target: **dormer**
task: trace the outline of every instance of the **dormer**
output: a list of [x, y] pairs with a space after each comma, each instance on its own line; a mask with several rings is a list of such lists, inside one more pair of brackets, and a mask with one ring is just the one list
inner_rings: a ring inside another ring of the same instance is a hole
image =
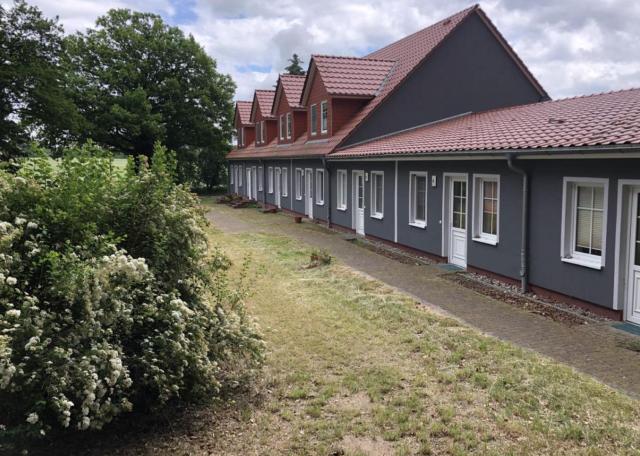
[[306, 132], [306, 110], [300, 103], [301, 95], [305, 80], [305, 76], [299, 75], [294, 75], [284, 74], [279, 77], [277, 84], [271, 113], [276, 118], [278, 126], [277, 133], [279, 144], [289, 144], [294, 142]]
[[236, 104], [234, 120], [234, 124], [236, 132], [237, 142], [237, 147], [240, 149], [245, 148], [253, 143], [255, 135], [254, 134], [254, 124], [250, 122], [252, 102], [248, 101], [238, 101]]
[[264, 146], [269, 144], [276, 139], [277, 133], [277, 124], [275, 116], [271, 115], [271, 111], [275, 94], [275, 90], [255, 90], [251, 111], [250, 121], [255, 126], [255, 143], [257, 147]]
[[307, 108], [307, 134], [308, 140], [325, 139], [335, 134], [348, 121], [370, 100], [375, 97], [386, 80], [395, 62], [390, 60], [314, 55], [311, 60], [307, 77], [302, 91], [301, 104]]

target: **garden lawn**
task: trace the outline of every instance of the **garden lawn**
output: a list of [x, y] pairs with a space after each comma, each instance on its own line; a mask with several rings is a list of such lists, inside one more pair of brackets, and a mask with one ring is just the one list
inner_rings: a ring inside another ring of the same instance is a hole
[[226, 454], [464, 454], [636, 454], [640, 449], [640, 403], [566, 366], [483, 334], [450, 318], [432, 312], [408, 296], [339, 264], [307, 269], [311, 250], [289, 238], [255, 233], [227, 234], [211, 229], [211, 242], [222, 246], [234, 261], [234, 273], [239, 273], [244, 258], [250, 257], [248, 276], [252, 293], [247, 306], [260, 324], [268, 347], [267, 362], [260, 390], [262, 400], [244, 407], [233, 426], [220, 422], [223, 429], [212, 448]]

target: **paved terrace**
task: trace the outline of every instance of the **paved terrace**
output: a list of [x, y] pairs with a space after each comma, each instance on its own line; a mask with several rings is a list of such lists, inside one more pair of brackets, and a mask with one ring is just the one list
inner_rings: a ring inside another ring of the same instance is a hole
[[226, 206], [215, 204], [207, 215], [215, 227], [226, 232], [262, 232], [290, 237], [317, 248], [324, 248], [342, 262], [389, 285], [412, 295], [428, 306], [444, 312], [484, 332], [543, 354], [567, 364], [635, 397], [640, 397], [640, 353], [621, 347], [620, 341], [634, 337], [613, 329], [607, 323], [593, 323], [571, 326], [491, 298], [443, 278], [442, 269], [429, 265], [406, 264], [346, 241], [344, 235], [305, 220], [302, 224], [295, 224], [290, 216], [282, 214], [264, 214], [256, 209], [232, 209]]

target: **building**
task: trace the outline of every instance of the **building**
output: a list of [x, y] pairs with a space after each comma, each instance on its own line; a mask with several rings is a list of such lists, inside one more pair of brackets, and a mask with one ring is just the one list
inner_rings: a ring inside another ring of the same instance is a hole
[[629, 90], [553, 101], [477, 4], [362, 58], [312, 55], [306, 77], [281, 76], [274, 92], [255, 91], [249, 122], [245, 123], [247, 106], [239, 101], [236, 117], [239, 138], [250, 138], [249, 129], [256, 130], [256, 141], [239, 141], [239, 147], [229, 154], [230, 185], [235, 193], [357, 233], [419, 251], [470, 270], [521, 283], [522, 287], [576, 304], [612, 318], [640, 322], [640, 90]]

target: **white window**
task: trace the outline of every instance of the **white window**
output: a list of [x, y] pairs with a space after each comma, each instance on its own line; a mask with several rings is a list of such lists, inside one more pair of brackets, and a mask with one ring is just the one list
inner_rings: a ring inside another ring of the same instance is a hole
[[267, 175], [268, 193], [273, 193], [273, 167], [269, 166], [271, 167], [268, 167]]
[[288, 170], [285, 166], [281, 171], [281, 180], [282, 196], [287, 197], [288, 195]]
[[314, 104], [310, 106], [310, 129], [311, 135], [316, 135], [317, 133], [317, 106], [318, 105]]
[[235, 165], [231, 165], [230, 170], [230, 184], [234, 184], [234, 175], [236, 171], [235, 170]]
[[421, 228], [425, 228], [427, 224], [427, 172], [410, 172], [409, 193], [409, 224]]
[[322, 103], [321, 101], [321, 133], [326, 133], [328, 129], [328, 105], [327, 101], [323, 101]]
[[337, 209], [344, 211], [347, 209], [347, 170], [337, 170]]
[[258, 191], [263, 191], [263, 167], [259, 165], [258, 170], [257, 179]]
[[300, 168], [296, 168], [295, 171], [295, 194], [296, 200], [301, 200], [302, 198], [302, 194], [303, 174], [303, 170]]
[[375, 218], [382, 219], [384, 214], [384, 173], [380, 171], [371, 171], [371, 217]]
[[473, 238], [475, 241], [482, 242], [494, 245], [498, 244], [499, 222], [500, 179], [498, 175], [474, 175], [474, 181], [473, 222]]
[[597, 269], [601, 269], [605, 263], [606, 228], [608, 188], [608, 179], [582, 178], [565, 178], [563, 196], [562, 245], [562, 257], [563, 261]]
[[255, 139], [256, 144], [260, 144], [260, 135], [261, 131], [260, 126], [260, 122], [257, 122], [255, 125], [256, 138]]
[[266, 137], [265, 128], [265, 120], [261, 121], [261, 126], [260, 130], [261, 138], [261, 143], [264, 143], [265, 141], [265, 135]]
[[284, 115], [280, 115], [279, 120], [279, 126], [280, 140], [284, 140], [285, 138], [285, 130]]
[[238, 168], [238, 173], [237, 177], [238, 185], [241, 186], [242, 186], [243, 176], [242, 177], [243, 172], [242, 165], [239, 165]]
[[324, 169], [316, 169], [316, 205], [324, 205]]
[[287, 139], [291, 139], [292, 137], [292, 126], [293, 128], [292, 121], [292, 114], [290, 111], [286, 116], [286, 131]]
[[240, 127], [240, 128], [238, 131], [238, 146], [241, 147], [243, 146], [244, 127]]

